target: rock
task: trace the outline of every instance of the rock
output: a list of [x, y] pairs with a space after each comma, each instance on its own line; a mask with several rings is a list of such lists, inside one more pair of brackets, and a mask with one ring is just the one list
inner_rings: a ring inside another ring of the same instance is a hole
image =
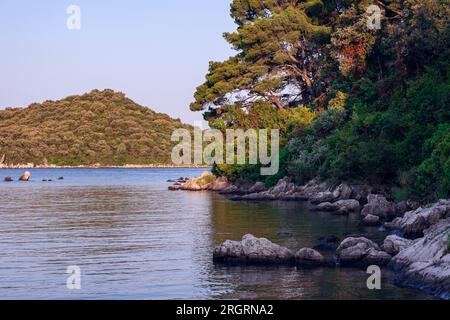
[[325, 262], [325, 260], [323, 256], [318, 251], [308, 248], [303, 248], [296, 253], [295, 257], [296, 263], [298, 266], [305, 267], [313, 267], [322, 266]]
[[384, 243], [382, 247], [384, 251], [391, 255], [396, 255], [401, 251], [406, 248], [412, 245], [413, 241], [394, 235], [389, 235], [384, 241]]
[[7, 182], [12, 182], [13, 180], [13, 178], [9, 176], [8, 176], [4, 178], [4, 181]]
[[64, 176], [63, 178], [62, 176], [57, 179], [59, 180], [64, 180]]
[[169, 187], [169, 190], [173, 190], [172, 191], [176, 190], [195, 191], [201, 191], [208, 190], [211, 184], [212, 184], [216, 181], [216, 177], [210, 172], [204, 171], [200, 177], [187, 180], [184, 184], [182, 184], [179, 188]]
[[402, 234], [406, 237], [415, 238], [423, 236], [423, 231], [433, 225], [437, 223], [442, 219], [450, 217], [450, 200], [442, 200], [432, 205], [427, 208], [418, 208], [417, 210], [408, 212], [401, 218], [395, 219], [392, 223], [386, 224], [386, 226], [392, 228], [400, 230]]
[[230, 185], [228, 180], [227, 177], [219, 177], [208, 186], [208, 190], [215, 191], [221, 191], [225, 189]]
[[27, 171], [25, 171], [21, 177], [20, 176], [19, 181], [29, 181], [30, 177], [31, 177], [31, 173]]
[[336, 253], [339, 261], [340, 265], [345, 266], [349, 266], [366, 267], [372, 265], [383, 266], [388, 264], [391, 259], [391, 256], [385, 252], [381, 251], [378, 245], [372, 241], [366, 238], [360, 237], [362, 238], [348, 238], [343, 241], [339, 246]]
[[344, 183], [342, 183], [342, 184], [338, 186], [334, 193], [334, 194], [336, 197], [336, 199], [342, 200], [346, 200], [351, 199], [353, 193], [353, 189], [351, 187]]
[[364, 225], [369, 226], [375, 226], [379, 224], [380, 222], [380, 218], [377, 216], [375, 216], [370, 214], [366, 216], [365, 216], [363, 220]]
[[329, 191], [325, 191], [327, 192], [320, 192], [314, 196], [310, 198], [311, 203], [316, 204], [318, 204], [326, 202], [330, 202], [334, 201], [337, 197], [335, 194]]
[[264, 238], [257, 238], [249, 234], [243, 237], [241, 242], [228, 240], [214, 249], [213, 259], [217, 262], [233, 263], [254, 264], [292, 264], [295, 260], [294, 254], [288, 249], [275, 244]]
[[256, 182], [253, 186], [249, 188], [249, 193], [255, 193], [264, 192], [266, 190], [265, 185], [263, 182]]
[[409, 246], [400, 251], [393, 259], [390, 265], [394, 270], [401, 272], [396, 282], [399, 284], [419, 288], [440, 296], [441, 298], [450, 299], [450, 250], [449, 245], [450, 223], [450, 218], [446, 218], [438, 222], [424, 232], [424, 237], [415, 241]]
[[384, 196], [375, 194], [370, 194], [367, 198], [368, 202], [363, 208], [361, 214], [362, 216], [366, 216], [370, 214], [377, 216], [381, 218], [387, 218], [395, 215], [396, 211], [395, 204], [388, 201]]
[[319, 204], [314, 210], [320, 211], [324, 211], [337, 212], [343, 214], [344, 214], [357, 211], [360, 209], [360, 204], [357, 200], [351, 199], [349, 200], [341, 200], [333, 203], [327, 202]]
[[396, 212], [398, 215], [402, 215], [411, 210], [407, 202], [408, 201], [403, 201], [396, 204]]
[[169, 190], [172, 191], [177, 191], [181, 190], [181, 184], [175, 184], [173, 185], [168, 187]]

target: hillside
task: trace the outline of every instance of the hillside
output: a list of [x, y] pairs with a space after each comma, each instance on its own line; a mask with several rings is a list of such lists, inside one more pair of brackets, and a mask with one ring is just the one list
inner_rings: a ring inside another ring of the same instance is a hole
[[58, 101], [47, 101], [41, 104], [35, 103], [26, 108], [10, 108], [0, 111], [0, 158], [4, 153], [6, 163], [11, 164], [21, 163], [50, 164], [71, 166], [96, 164], [107, 165], [142, 164], [169, 164], [171, 151], [174, 144], [170, 140], [173, 130], [180, 128], [190, 129], [191, 127], [171, 118], [165, 114], [157, 113], [148, 108], [139, 105], [129, 99], [122, 93], [107, 90], [101, 91], [95, 90], [89, 93], [79, 96], [71, 96]]
[[203, 112], [211, 127], [221, 129], [241, 127], [248, 128], [280, 128], [282, 144], [279, 175], [272, 177], [260, 177], [258, 166], [217, 166], [214, 171], [233, 180], [264, 180], [270, 187], [286, 175], [300, 185], [316, 177], [336, 183], [343, 181], [359, 184], [388, 186], [397, 201], [414, 198], [425, 202], [450, 197], [450, 41], [450, 8], [445, 0], [334, 1], [330, 0], [276, 1], [233, 0], [231, 6], [231, 15], [237, 26], [237, 31], [223, 35], [236, 51], [236, 55], [224, 61], [211, 63], [204, 82], [198, 86], [190, 110]]

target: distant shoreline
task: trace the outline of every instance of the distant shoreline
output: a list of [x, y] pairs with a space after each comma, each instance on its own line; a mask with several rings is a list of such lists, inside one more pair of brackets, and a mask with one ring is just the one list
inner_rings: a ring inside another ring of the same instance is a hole
[[157, 164], [151, 165], [135, 165], [113, 166], [89, 165], [88, 166], [84, 165], [76, 166], [66, 166], [44, 165], [1, 165], [0, 169], [150, 169], [154, 168], [171, 169], [171, 168], [176, 169], [192, 169], [201, 168], [208, 169], [213, 167], [209, 165], [179, 165]]

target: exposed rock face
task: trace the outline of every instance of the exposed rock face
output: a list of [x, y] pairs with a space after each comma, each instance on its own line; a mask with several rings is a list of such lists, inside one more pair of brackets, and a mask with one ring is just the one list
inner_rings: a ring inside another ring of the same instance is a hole
[[221, 191], [225, 189], [230, 185], [228, 180], [227, 177], [220, 177], [216, 179], [214, 181], [208, 185], [208, 190], [215, 191]]
[[437, 295], [445, 299], [450, 299], [450, 250], [448, 246], [450, 230], [450, 217], [440, 221], [424, 232], [425, 236], [403, 250], [392, 259], [391, 266], [401, 273], [397, 281], [401, 284], [420, 288]]
[[334, 203], [326, 202], [319, 204], [314, 210], [320, 211], [324, 211], [335, 212], [342, 214], [346, 214], [352, 212], [358, 211], [360, 208], [360, 204], [357, 200], [351, 199], [347, 200], [340, 200]]
[[4, 178], [4, 181], [7, 182], [12, 182], [13, 180], [13, 178], [9, 176], [8, 176]]
[[20, 176], [19, 181], [29, 181], [30, 177], [31, 177], [31, 173], [27, 171], [25, 171], [21, 177]]
[[215, 248], [213, 256], [214, 260], [218, 262], [252, 264], [291, 264], [295, 262], [294, 254], [288, 249], [275, 244], [264, 238], [257, 238], [249, 234], [243, 237], [241, 242], [228, 240]]
[[394, 256], [398, 254], [399, 252], [413, 244], [413, 241], [395, 235], [391, 235], [386, 238], [382, 247], [383, 250], [389, 254]]
[[324, 265], [325, 261], [324, 257], [318, 251], [308, 248], [303, 248], [296, 253], [295, 257], [296, 263], [298, 266], [305, 267], [316, 267]]
[[366, 267], [372, 265], [376, 265], [380, 266], [387, 265], [391, 259], [391, 256], [385, 252], [381, 251], [378, 245], [372, 241], [368, 239], [362, 237], [360, 238], [348, 238], [343, 241], [338, 248], [336, 253], [339, 261], [340, 265], [345, 266], [349, 266]]
[[381, 195], [372, 194], [367, 197], [368, 202], [362, 210], [361, 215], [363, 216], [372, 215], [377, 216], [381, 218], [386, 218], [394, 216], [396, 213], [396, 207], [395, 203], [389, 202], [385, 197]]
[[385, 224], [387, 226], [396, 229], [400, 229], [404, 236], [413, 238], [422, 236], [424, 230], [437, 223], [442, 219], [450, 217], [450, 200], [442, 200], [428, 208], [420, 208], [414, 211], [407, 212], [404, 217], [395, 219], [392, 223]]
[[363, 220], [364, 225], [369, 226], [375, 226], [379, 224], [380, 222], [380, 218], [377, 216], [369, 214], [370, 215], [365, 216]]

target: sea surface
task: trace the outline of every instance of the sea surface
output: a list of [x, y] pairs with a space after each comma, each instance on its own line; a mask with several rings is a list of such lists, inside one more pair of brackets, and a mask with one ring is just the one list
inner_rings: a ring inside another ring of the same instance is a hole
[[[227, 239], [239, 240], [247, 233], [266, 238], [295, 250], [318, 245], [321, 237], [334, 236], [342, 239], [347, 235], [367, 235], [381, 242], [385, 234], [379, 229], [362, 227], [356, 215], [342, 216], [312, 212], [303, 203], [287, 202], [253, 203], [233, 202], [217, 194], [206, 192], [170, 192], [167, 180], [201, 175], [202, 169], [31, 169], [32, 177], [30, 182], [17, 182], [18, 178], [24, 170], [0, 169], [0, 299], [258, 299], [426, 299], [431, 298], [417, 290], [397, 287], [392, 284], [393, 275], [387, 270], [383, 270], [382, 290], [369, 290], [366, 283], [369, 276], [364, 270], [323, 268], [312, 270], [298, 270], [293, 267], [230, 267], [212, 264], [213, 247]], [[72, 265], [81, 269], [80, 290], [72, 290], [67, 288], [68, 270]], [[4, 176], [12, 176], [16, 182], [3, 182]]]

